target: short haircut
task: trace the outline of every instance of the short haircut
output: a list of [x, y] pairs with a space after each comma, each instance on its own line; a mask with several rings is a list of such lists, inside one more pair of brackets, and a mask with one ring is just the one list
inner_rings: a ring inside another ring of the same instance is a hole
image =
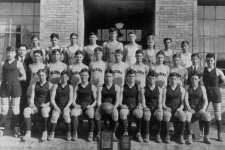
[[33, 51], [33, 54], [37, 54], [36, 53], [41, 55], [42, 57], [43, 55], [43, 54], [42, 50], [37, 50]]
[[86, 72], [89, 74], [90, 74], [89, 69], [87, 68], [82, 68], [80, 72], [80, 74]]
[[173, 59], [177, 58], [181, 58], [181, 55], [177, 53], [173, 55]]
[[200, 58], [199, 53], [193, 53], [191, 56], [191, 58], [196, 57]]
[[27, 50], [27, 45], [25, 44], [21, 44], [20, 43], [19, 48], [21, 47], [25, 47]]
[[189, 45], [189, 41], [186, 40], [181, 42], [181, 46], [183, 46], [185, 44]]
[[138, 49], [135, 54], [137, 55], [138, 54], [142, 54], [143, 55], [144, 54], [143, 51], [144, 50]]
[[45, 68], [43, 69], [39, 69], [37, 72], [37, 74], [39, 74], [43, 72], [44, 73], [47, 75], [48, 74], [48, 70]]
[[133, 69], [128, 69], [127, 74], [126, 72], [126, 76], [130, 75], [131, 74], [136, 74], [136, 71]]
[[65, 70], [61, 72], [61, 76], [67, 74], [65, 75], [69, 76], [69, 72], [66, 70]]
[[215, 59], [215, 54], [213, 53], [207, 53], [206, 58], [211, 58]]
[[181, 75], [176, 72], [171, 72], [169, 75], [169, 77], [181, 77], [179, 76]]
[[84, 52], [80, 50], [78, 50], [75, 52], [75, 56], [79, 55], [80, 54], [84, 56]]
[[200, 73], [194, 72], [191, 76], [191, 77], [196, 76], [200, 77], [199, 78], [203, 75]]
[[59, 34], [55, 33], [53, 33], [50, 35], [50, 39], [57, 38], [55, 39], [59, 39]]
[[109, 29], [109, 33], [116, 32], [118, 33], [118, 29], [114, 27]]
[[171, 43], [172, 42], [172, 38], [168, 37], [164, 38], [163, 40], [164, 44], [168, 39]]
[[91, 36], [95, 36], [97, 35], [93, 32], [90, 32], [89, 34], [89, 38]]
[[74, 36], [78, 37], [78, 34], [76, 33], [71, 33], [70, 35], [70, 39]]
[[8, 46], [6, 49], [7, 52], [12, 51], [16, 51], [15, 47], [11, 46]]
[[32, 35], [31, 40], [34, 40], [32, 39], [37, 38], [39, 41], [39, 36], [37, 35]]
[[121, 49], [117, 49], [115, 52], [115, 54], [123, 54], [123, 51]]
[[105, 72], [105, 76], [107, 73], [113, 74], [113, 71], [111, 69], [107, 69]]
[[128, 35], [135, 34], [133, 35], [137, 35], [133, 32], [129, 32]]
[[150, 77], [148, 76], [156, 77], [157, 75], [157, 74], [154, 70], [150, 70], [147, 76]]
[[57, 52], [61, 54], [61, 50], [59, 49], [53, 49], [52, 54], [56, 54]]
[[158, 52], [157, 52], [156, 56], [161, 55], [163, 55], [165, 58], [165, 53], [161, 50]]
[[102, 52], [103, 52], [103, 48], [99, 46], [95, 48], [94, 51], [95, 52], [99, 52], [97, 51]]

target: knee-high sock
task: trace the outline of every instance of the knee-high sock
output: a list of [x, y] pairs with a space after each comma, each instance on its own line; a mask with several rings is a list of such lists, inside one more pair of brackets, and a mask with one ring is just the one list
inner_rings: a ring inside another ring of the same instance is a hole
[[137, 132], [140, 133], [141, 133], [142, 121], [142, 119], [137, 118], [136, 120], [137, 128]]
[[165, 124], [165, 135], [168, 136], [169, 134], [169, 122], [164, 122]]
[[210, 125], [210, 121], [204, 121], [203, 125], [204, 123], [204, 136], [208, 136], [209, 135]]
[[149, 129], [150, 121], [148, 120], [149, 121], [145, 120], [144, 121], [145, 132], [144, 130], [146, 136], [147, 135], [149, 134]]
[[51, 132], [55, 132], [55, 130], [57, 123], [51, 123]]
[[101, 120], [96, 120], [97, 133], [100, 133], [101, 131]]
[[20, 115], [13, 115], [13, 127], [19, 127], [20, 125]]
[[0, 127], [5, 128], [6, 121], [7, 119], [7, 115], [1, 115], [0, 123]]
[[185, 127], [185, 122], [179, 122], [180, 126], [180, 135], [184, 135]]
[[88, 121], [89, 128], [89, 132], [93, 132], [94, 130], [94, 119], [93, 118], [89, 118]]
[[161, 130], [161, 121], [158, 121], [157, 119], [156, 123], [157, 127], [156, 130], [156, 134], [160, 134]]
[[115, 133], [117, 129], [119, 124], [118, 125], [118, 121], [112, 121], [112, 132]]
[[205, 124], [204, 121], [200, 120], [199, 121], [199, 127], [200, 131], [204, 132], [203, 131], [204, 125]]
[[26, 118], [24, 119], [25, 125], [25, 129], [30, 131], [31, 129], [31, 118]]
[[122, 120], [122, 124], [124, 129], [124, 132], [127, 132], [128, 130], [128, 120]]
[[79, 122], [78, 117], [72, 117], [72, 125], [74, 134], [77, 134], [77, 130]]
[[188, 135], [192, 134], [191, 133], [191, 122], [186, 122], [187, 132]]
[[47, 131], [48, 129], [48, 118], [43, 118], [44, 122], [44, 126], [43, 131]]
[[66, 123], [67, 131], [67, 132], [71, 132], [71, 123]]
[[222, 124], [221, 120], [216, 120], [216, 122], [218, 134], [220, 134], [222, 129]]

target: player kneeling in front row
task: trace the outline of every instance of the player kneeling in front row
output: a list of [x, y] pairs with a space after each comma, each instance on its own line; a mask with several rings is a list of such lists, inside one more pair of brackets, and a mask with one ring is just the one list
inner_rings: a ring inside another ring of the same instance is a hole
[[140, 97], [142, 97], [141, 94], [142, 94], [141, 89], [135, 82], [135, 78], [136, 74], [135, 70], [131, 69], [130, 68], [127, 72], [126, 79], [127, 77], [126, 82], [123, 88], [122, 101], [120, 112], [120, 119], [122, 120], [122, 124], [124, 129], [124, 135], [128, 135], [128, 115], [130, 120], [130, 117], [134, 117], [136, 122], [137, 128], [137, 138], [139, 142], [142, 142], [143, 140], [141, 134], [141, 128], [143, 113], [143, 109], [142, 109]]
[[48, 140], [53, 140], [54, 138], [56, 125], [57, 125], [58, 118], [62, 115], [64, 120], [66, 124], [67, 130], [67, 136], [66, 138], [69, 142], [71, 139], [71, 125], [70, 110], [70, 106], [72, 102], [73, 96], [73, 90], [72, 86], [68, 84], [69, 77], [67, 71], [63, 71], [61, 74], [60, 81], [61, 82], [53, 86], [53, 88], [51, 96], [51, 104], [53, 105], [53, 109], [51, 119], [51, 129], [50, 134], [48, 138]]
[[100, 94], [99, 95], [97, 105], [98, 103], [98, 107], [96, 111], [97, 130], [97, 135], [98, 139], [100, 137], [101, 125], [101, 119], [104, 119], [102, 120], [107, 121], [108, 118], [109, 120], [112, 128], [113, 136], [113, 140], [117, 140], [115, 133], [118, 126], [118, 116], [119, 118], [118, 110], [117, 110], [120, 100], [120, 90], [119, 86], [114, 84], [113, 81], [113, 74], [112, 70], [107, 70], [105, 73], [105, 83], [104, 83]]
[[50, 94], [52, 86], [52, 84], [46, 80], [47, 78], [47, 73], [46, 69], [42, 69], [38, 71], [38, 73], [39, 81], [32, 85], [31, 86], [31, 96], [29, 102], [28, 101], [29, 106], [24, 109], [24, 117], [26, 132], [24, 138], [23, 136], [23, 140], [27, 140], [30, 138], [31, 134], [31, 115], [38, 114], [39, 112], [43, 120], [43, 132], [41, 140], [43, 141], [47, 140], [47, 129], [48, 129], [47, 125], [49, 116], [50, 108]]
[[89, 70], [85, 68], [83, 69], [81, 69], [80, 74], [81, 82], [74, 90], [74, 100], [72, 104], [73, 108], [74, 107], [71, 112], [73, 128], [73, 133], [72, 140], [77, 140], [77, 135], [78, 121], [78, 117], [83, 114], [84, 114], [88, 117], [89, 133], [88, 137], [88, 141], [92, 141], [93, 140], [94, 122], [94, 108], [96, 104], [97, 91], [95, 86], [89, 83], [88, 78], [89, 80]]
[[161, 122], [163, 118], [162, 101], [162, 89], [157, 86], [156, 83], [156, 76], [157, 76], [155, 71], [150, 71], [147, 76], [146, 85], [144, 89], [142, 90], [143, 92], [142, 97], [143, 95], [142, 102], [144, 109], [144, 116], [143, 116], [145, 124], [145, 131], [144, 140], [145, 142], [149, 142], [149, 124], [155, 122], [157, 126], [156, 133], [156, 142], [161, 143], [160, 130], [161, 132]]
[[204, 143], [210, 144], [210, 141], [208, 137], [210, 126], [210, 122], [211, 118], [210, 115], [206, 110], [208, 103], [208, 101], [205, 87], [200, 85], [200, 78], [198, 74], [193, 74], [191, 78], [191, 85], [188, 87], [185, 98], [185, 103], [187, 118], [187, 129], [188, 139], [187, 143], [189, 144], [193, 143], [192, 142], [191, 123], [197, 120], [203, 121], [202, 122], [204, 126]]
[[[172, 72], [174, 73], [170, 73], [169, 78], [169, 83], [166, 89], [166, 96], [164, 100], [163, 105], [164, 109], [163, 120], [166, 124], [166, 133], [165, 142], [168, 143], [170, 142], [169, 127], [169, 123], [170, 121], [173, 122], [175, 129], [178, 133], [174, 133], [179, 136], [179, 142], [180, 144], [184, 144], [185, 143], [184, 138], [185, 123], [186, 119], [186, 115], [184, 111], [183, 110], [183, 102], [185, 95], [185, 91], [183, 87], [179, 84], [180, 80], [179, 79], [179, 74]], [[174, 122], [176, 119], [177, 123]]]

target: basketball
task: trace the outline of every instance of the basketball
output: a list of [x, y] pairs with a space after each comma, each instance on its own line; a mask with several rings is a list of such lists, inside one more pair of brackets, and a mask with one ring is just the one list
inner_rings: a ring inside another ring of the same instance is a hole
[[112, 114], [114, 106], [113, 104], [106, 102], [102, 104], [101, 107], [102, 111], [107, 114]]

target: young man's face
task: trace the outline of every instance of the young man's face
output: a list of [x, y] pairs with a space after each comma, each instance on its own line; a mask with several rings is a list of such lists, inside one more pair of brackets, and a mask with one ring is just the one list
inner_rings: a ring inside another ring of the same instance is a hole
[[98, 60], [102, 59], [103, 54], [102, 51], [98, 51], [100, 50], [96, 51], [95, 50], [94, 54], [97, 59]]
[[51, 38], [52, 45], [54, 46], [58, 45], [58, 40], [55, 36], [52, 40]]
[[77, 36], [74, 35], [70, 38], [71, 44], [76, 44], [77, 42]]
[[167, 39], [164, 44], [166, 49], [169, 49], [171, 46], [171, 40]]
[[83, 72], [81, 73], [80, 74], [81, 82], [87, 82], [89, 78], [89, 76], [88, 72]]
[[127, 74], [127, 82], [131, 84], [134, 83], [135, 83], [135, 76], [137, 75], [133, 74], [129, 74], [128, 76]]
[[55, 61], [59, 61], [61, 57], [60, 53], [57, 51], [53, 54], [53, 58]]
[[136, 53], [136, 58], [137, 62], [142, 62], [143, 60], [143, 54], [142, 53], [138, 53], [137, 55]]
[[156, 77], [154, 76], [147, 76], [147, 84], [151, 84], [151, 85], [155, 83], [156, 79]]
[[215, 59], [211, 57], [207, 57], [206, 60], [207, 66], [210, 67], [214, 66], [215, 64]]
[[117, 35], [118, 35], [116, 31], [111, 32], [109, 34], [109, 38], [112, 40], [117, 40]]
[[196, 86], [199, 85], [199, 81], [200, 81], [199, 77], [197, 75], [193, 75], [191, 78], [191, 84]]
[[180, 63], [180, 57], [175, 57], [174, 59], [173, 57], [173, 62], [175, 66], [178, 66]]
[[153, 38], [152, 37], [148, 37], [147, 41], [147, 45], [150, 47], [153, 47], [155, 44], [155, 42]]
[[159, 54], [158, 56], [157, 54], [157, 60], [158, 64], [163, 64], [164, 60], [164, 55]]
[[116, 62], [121, 62], [122, 58], [122, 54], [120, 53], [115, 53], [115, 56]]
[[34, 53], [34, 61], [36, 62], [40, 62], [42, 59], [42, 57], [40, 53]]
[[40, 72], [39, 74], [38, 72], [39, 81], [41, 82], [46, 81], [47, 76], [45, 72]]
[[81, 54], [79, 54], [75, 56], [76, 62], [78, 63], [82, 63], [83, 59], [83, 55]]
[[187, 52], [189, 48], [189, 45], [187, 43], [183, 43], [185, 44], [182, 44], [182, 48], [183, 52]]
[[67, 74], [63, 74], [63, 76], [62, 74], [60, 78], [61, 82], [62, 83], [67, 83], [69, 79], [69, 76]]
[[7, 57], [7, 59], [11, 60], [15, 58], [16, 54], [16, 52], [14, 51], [7, 51], [6, 55]]
[[191, 59], [193, 65], [195, 65], [199, 63], [199, 57], [195, 56], [194, 55]]
[[112, 83], [113, 79], [113, 74], [111, 73], [106, 73], [105, 76], [105, 83]]
[[39, 39], [36, 37], [35, 36], [32, 40], [32, 42], [34, 46], [38, 46], [39, 44]]
[[177, 76], [173, 76], [169, 78], [170, 80], [171, 85], [177, 85], [178, 83], [178, 77]]
[[89, 38], [89, 40], [91, 44], [95, 44], [97, 40], [97, 37], [95, 35], [91, 35]]
[[136, 35], [134, 34], [129, 34], [128, 38], [129, 42], [135, 42], [136, 38]]
[[25, 57], [26, 53], [26, 47], [25, 46], [21, 46], [18, 50], [18, 55], [22, 57]]

